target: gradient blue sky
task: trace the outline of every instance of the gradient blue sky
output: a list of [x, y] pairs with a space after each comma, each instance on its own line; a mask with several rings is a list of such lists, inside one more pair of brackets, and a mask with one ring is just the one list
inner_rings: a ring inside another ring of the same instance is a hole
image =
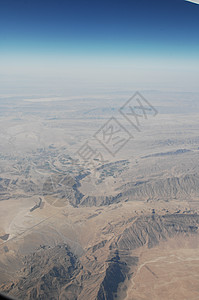
[[128, 82], [129, 86], [136, 84], [154, 88], [165, 83], [168, 87], [176, 82], [177, 88], [184, 87], [186, 82], [186, 89], [197, 89], [199, 74], [199, 5], [182, 0], [154, 1], [145, 0], [117, 1], [101, 1], [31, 0], [0, 0], [0, 77], [2, 84], [18, 82], [22, 83], [24, 78], [36, 85], [36, 77], [46, 82], [50, 80], [56, 80], [56, 84], [64, 81], [90, 82], [124, 83]]

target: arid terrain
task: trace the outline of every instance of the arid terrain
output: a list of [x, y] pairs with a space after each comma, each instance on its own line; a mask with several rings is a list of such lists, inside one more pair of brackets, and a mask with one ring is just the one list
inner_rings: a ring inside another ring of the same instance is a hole
[[[172, 93], [156, 91], [143, 91], [142, 94], [148, 102], [144, 102], [141, 108], [133, 104], [138, 116], [120, 111], [131, 96], [131, 92], [106, 94], [78, 97], [14, 97], [0, 98], [0, 281], [0, 291], [11, 296], [15, 299], [39, 299], [102, 300], [123, 299], [127, 300], [170, 299], [199, 299], [199, 122], [199, 93]], [[111, 129], [117, 133], [115, 137]]]

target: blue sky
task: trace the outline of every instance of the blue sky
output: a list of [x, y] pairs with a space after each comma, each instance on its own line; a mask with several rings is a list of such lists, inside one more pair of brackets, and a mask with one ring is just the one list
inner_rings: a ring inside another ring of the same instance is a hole
[[80, 83], [83, 79], [99, 81], [107, 81], [111, 78], [110, 82], [120, 81], [120, 72], [122, 81], [126, 79], [131, 84], [128, 76], [132, 76], [132, 84], [140, 83], [143, 74], [143, 85], [154, 78], [154, 82], [162, 79], [162, 83], [174, 74], [173, 80], [177, 80], [178, 74], [190, 83], [190, 89], [197, 84], [196, 79], [198, 74], [199, 58], [199, 5], [182, 0], [171, 0], [165, 1], [161, 0], [101, 1], [33, 0], [0, 0], [0, 78], [12, 78], [12, 83], [15, 77], [36, 78], [37, 75], [46, 80], [50, 77], [72, 80], [78, 79]]

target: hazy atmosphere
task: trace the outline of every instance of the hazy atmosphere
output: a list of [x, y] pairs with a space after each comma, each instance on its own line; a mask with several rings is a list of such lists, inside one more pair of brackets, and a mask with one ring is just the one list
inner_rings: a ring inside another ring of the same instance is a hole
[[118, 1], [99, 2], [93, 1], [82, 1], [74, 2], [61, 0], [53, 1], [8, 0], [1, 1], [0, 20], [0, 34], [1, 38], [0, 53], [0, 59], [1, 93], [47, 93], [51, 92], [62, 93], [75, 93], [78, 88], [86, 89], [87, 93], [92, 89], [116, 88], [143, 89], [170, 89], [179, 91], [198, 91], [198, 72], [199, 60], [198, 55], [199, 49], [198, 36], [199, 24], [197, 4], [182, 0], [155, 1], [139, 0], [122, 2]]

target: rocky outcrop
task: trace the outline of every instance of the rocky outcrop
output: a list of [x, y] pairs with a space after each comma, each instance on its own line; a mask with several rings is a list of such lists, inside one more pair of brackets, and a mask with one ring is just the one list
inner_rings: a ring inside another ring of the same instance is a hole
[[149, 216], [138, 217], [117, 239], [117, 240], [110, 245], [110, 250], [114, 251], [115, 248], [114, 256], [110, 257], [108, 267], [107, 267], [105, 276], [100, 286], [99, 291], [97, 296], [97, 300], [114, 299], [114, 295], [116, 295], [120, 284], [127, 278], [130, 268], [128, 267], [136, 266], [138, 262], [138, 257], [132, 256], [131, 251], [136, 249], [145, 245], [149, 248], [155, 247], [162, 240], [166, 240], [177, 235], [189, 235], [197, 233], [199, 224], [199, 215], [176, 215]]
[[131, 200], [163, 200], [168, 201], [172, 199], [179, 199], [183, 198], [188, 200], [199, 196], [199, 174], [188, 174], [183, 176], [179, 177], [159, 178], [154, 180], [140, 181], [129, 183], [125, 185], [118, 189], [122, 195], [123, 199], [128, 197], [130, 201]]
[[175, 155], [183, 154], [189, 152], [191, 152], [191, 150], [187, 149], [177, 149], [179, 150], [166, 152], [157, 153], [141, 157], [143, 158], [158, 157], [166, 156]]
[[145, 245], [145, 244], [150, 248], [156, 246], [161, 240], [165, 240], [179, 234], [193, 234], [197, 232], [199, 224], [199, 215], [184, 215], [176, 214], [174, 215], [154, 216], [149, 216], [139, 217], [129, 228], [125, 229], [118, 239], [117, 244], [118, 248], [124, 250], [132, 250]]
[[[75, 257], [66, 245], [59, 245], [52, 248], [48, 246], [43, 246], [39, 249], [30, 255], [23, 257], [23, 264], [24, 266], [19, 275], [19, 280], [16, 280], [9, 285], [1, 286], [1, 290], [18, 299], [52, 299], [50, 300], [58, 299], [61, 292], [66, 285], [71, 282], [72, 278], [76, 276], [81, 268], [80, 264], [78, 261], [77, 257]], [[81, 288], [77, 285], [77, 291]], [[75, 297], [72, 299], [76, 299]]]
[[27, 256], [23, 257], [23, 267], [13, 282], [0, 287], [2, 291], [19, 299], [26, 299], [30, 300], [37, 299], [43, 300], [52, 299], [57, 299], [84, 300], [88, 299], [97, 300], [113, 300], [117, 294], [124, 281], [134, 273], [140, 257], [133, 255], [133, 250], [145, 246], [149, 248], [155, 247], [161, 242], [177, 236], [189, 236], [198, 234], [199, 220], [199, 215], [195, 214], [175, 214], [159, 215], [153, 214], [144, 216], [130, 218], [126, 224], [124, 229], [119, 235], [113, 235], [110, 239], [110, 231], [107, 231], [107, 239], [100, 241], [87, 249], [81, 262], [71, 251], [67, 245], [63, 244], [54, 247], [46, 246], [42, 246], [33, 253]]

